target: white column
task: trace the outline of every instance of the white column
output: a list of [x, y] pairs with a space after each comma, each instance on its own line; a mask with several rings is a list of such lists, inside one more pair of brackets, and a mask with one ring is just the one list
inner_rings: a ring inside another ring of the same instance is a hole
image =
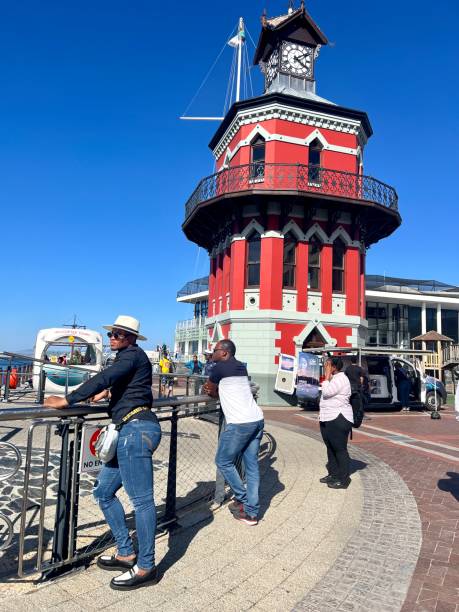
[[441, 304], [437, 304], [437, 311], [436, 315], [437, 321], [437, 332], [441, 334], [442, 332], [442, 319], [441, 315], [442, 313]]
[[[427, 330], [426, 329], [426, 303], [422, 302], [421, 321], [421, 334], [425, 334]], [[422, 350], [426, 350], [426, 346], [425, 342], [422, 342]]]

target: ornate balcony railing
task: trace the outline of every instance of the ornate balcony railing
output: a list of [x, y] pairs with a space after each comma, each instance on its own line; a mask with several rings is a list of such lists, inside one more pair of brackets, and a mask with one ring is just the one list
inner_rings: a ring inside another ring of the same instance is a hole
[[197, 206], [201, 203], [226, 194], [255, 190], [300, 191], [371, 202], [378, 204], [394, 211], [398, 211], [398, 197], [394, 188], [372, 177], [319, 167], [299, 164], [286, 164], [258, 163], [226, 168], [217, 173], [202, 179], [186, 204], [185, 216], [187, 220]]

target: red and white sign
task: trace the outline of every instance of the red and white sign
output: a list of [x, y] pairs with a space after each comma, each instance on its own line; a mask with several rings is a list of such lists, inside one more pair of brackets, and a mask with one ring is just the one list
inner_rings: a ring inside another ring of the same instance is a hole
[[80, 467], [79, 474], [99, 472], [103, 464], [96, 456], [95, 449], [95, 444], [103, 425], [83, 425], [80, 458]]

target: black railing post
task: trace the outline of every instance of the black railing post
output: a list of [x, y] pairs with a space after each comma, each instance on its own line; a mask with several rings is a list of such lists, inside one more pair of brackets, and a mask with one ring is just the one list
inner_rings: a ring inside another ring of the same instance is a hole
[[44, 370], [43, 366], [40, 367], [39, 378], [37, 396], [36, 403], [41, 404], [43, 403], [44, 399], [44, 395], [46, 383], [46, 373]]
[[[216, 482], [215, 487], [214, 502], [220, 505], [224, 502], [225, 498], [225, 480], [219, 470], [217, 468], [216, 473]], [[219, 441], [221, 433], [224, 429], [226, 425], [224, 415], [221, 409], [219, 413], [218, 436], [218, 441]]]
[[[78, 518], [79, 485], [78, 460], [81, 443], [82, 429], [79, 424], [73, 424], [74, 430], [74, 440], [70, 439], [72, 423], [61, 423], [55, 433], [61, 437], [61, 451], [57, 497], [51, 563], [64, 563], [72, 558], [75, 552]], [[74, 564], [70, 562], [61, 566], [45, 571], [43, 575], [48, 579], [56, 577], [72, 569]]]
[[176, 508], [176, 495], [177, 473], [177, 450], [178, 428], [178, 413], [177, 409], [173, 409], [171, 417], [170, 445], [169, 452], [168, 474], [167, 483], [166, 504], [164, 521], [162, 521], [168, 525], [177, 523]]
[[11, 359], [10, 362], [8, 366], [7, 365], [5, 384], [4, 394], [4, 398], [3, 401], [7, 402], [9, 398], [10, 386], [10, 380], [12, 367], [11, 363]]
[[[70, 518], [69, 506], [71, 495], [72, 464], [71, 457], [74, 443], [70, 443], [69, 434], [69, 423], [61, 423], [56, 432], [61, 438], [61, 450], [58, 486], [52, 550], [51, 563], [62, 562], [68, 557], [68, 545], [70, 530], [69, 518]], [[54, 576], [59, 575], [61, 568], [56, 568], [46, 575], [48, 578]]]

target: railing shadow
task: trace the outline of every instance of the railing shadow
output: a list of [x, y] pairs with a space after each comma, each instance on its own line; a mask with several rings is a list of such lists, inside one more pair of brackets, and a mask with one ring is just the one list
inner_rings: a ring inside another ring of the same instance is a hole
[[[211, 508], [211, 499], [208, 503], [204, 502], [199, 508], [195, 509], [198, 517], [194, 523], [189, 526], [185, 525], [181, 528], [180, 523], [174, 528], [169, 531], [168, 540], [168, 550], [158, 565], [160, 580], [168, 570], [184, 556], [191, 543], [200, 530], [211, 523], [214, 519], [214, 515]], [[203, 490], [207, 490], [216, 483], [209, 481], [198, 481], [193, 489], [184, 496], [177, 498], [177, 508], [183, 508], [192, 504]]]

